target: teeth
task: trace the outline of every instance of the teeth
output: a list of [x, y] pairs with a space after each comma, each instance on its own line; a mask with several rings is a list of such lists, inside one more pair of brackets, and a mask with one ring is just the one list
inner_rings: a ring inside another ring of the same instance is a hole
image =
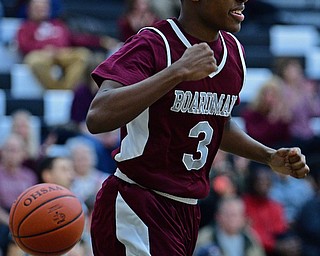
[[242, 11], [240, 10], [235, 10], [237, 11], [234, 11], [232, 12], [238, 15], [241, 15], [242, 13]]

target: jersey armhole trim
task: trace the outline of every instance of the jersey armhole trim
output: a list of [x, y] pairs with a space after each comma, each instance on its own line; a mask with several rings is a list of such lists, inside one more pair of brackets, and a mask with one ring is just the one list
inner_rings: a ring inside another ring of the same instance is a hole
[[137, 32], [139, 33], [144, 30], [150, 30], [154, 31], [161, 36], [161, 37], [164, 42], [166, 48], [167, 60], [167, 67], [168, 67], [172, 64], [171, 53], [171, 52], [168, 40], [167, 39], [163, 33], [158, 29], [154, 27], [145, 27], [141, 29]]
[[237, 45], [241, 61], [243, 70], [243, 76], [244, 74], [243, 81], [243, 86], [244, 86], [246, 78], [246, 74], [247, 72], [245, 60], [243, 50], [241, 45], [239, 41], [233, 34], [228, 32], [228, 33], [235, 41]]

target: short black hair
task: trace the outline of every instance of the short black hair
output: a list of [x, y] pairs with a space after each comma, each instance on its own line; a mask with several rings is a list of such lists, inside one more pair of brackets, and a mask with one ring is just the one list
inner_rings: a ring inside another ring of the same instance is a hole
[[51, 156], [46, 156], [42, 158], [41, 158], [38, 164], [37, 169], [37, 174], [40, 182], [44, 182], [42, 178], [42, 173], [43, 175], [44, 170], [51, 169], [53, 168], [53, 165], [56, 159], [60, 158], [61, 157]]

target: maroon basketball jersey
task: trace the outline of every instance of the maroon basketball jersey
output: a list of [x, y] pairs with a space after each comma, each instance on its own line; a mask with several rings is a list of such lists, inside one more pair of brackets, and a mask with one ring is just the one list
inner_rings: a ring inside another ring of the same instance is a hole
[[[209, 192], [209, 171], [221, 141], [224, 125], [235, 105], [239, 104], [239, 94], [244, 82], [245, 74], [245, 66], [242, 47], [232, 34], [224, 32], [219, 32], [219, 39], [212, 43], [208, 43], [214, 52], [219, 65], [217, 71], [206, 78], [198, 81], [182, 82], [129, 123], [121, 129], [121, 144], [114, 156], [120, 170], [131, 179], [142, 186], [176, 196], [190, 198], [204, 198]], [[92, 75], [97, 83], [101, 84], [103, 80], [108, 79], [120, 82], [125, 86], [129, 86], [153, 75], [179, 59], [187, 48], [200, 41], [183, 31], [176, 19], [158, 22], [153, 28], [144, 29], [125, 43], [123, 47], [96, 68]]]

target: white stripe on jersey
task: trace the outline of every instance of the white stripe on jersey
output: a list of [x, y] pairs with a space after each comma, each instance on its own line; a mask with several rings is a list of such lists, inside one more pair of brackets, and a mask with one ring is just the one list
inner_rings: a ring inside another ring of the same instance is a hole
[[147, 29], [148, 30], [152, 30], [159, 34], [163, 40], [166, 48], [167, 58], [167, 67], [168, 67], [172, 64], [171, 55], [171, 51], [168, 41], [166, 37], [159, 29], [152, 27], [145, 27], [141, 29], [137, 32], [140, 33], [142, 31]]
[[[223, 46], [223, 57], [221, 62], [219, 65], [217, 70], [209, 75], [210, 78], [212, 78], [218, 74], [220, 73], [224, 66], [225, 66], [228, 53], [227, 47], [226, 46], [225, 41], [221, 33], [219, 31], [219, 35], [221, 39]], [[188, 48], [189, 48], [192, 46], [190, 42], [188, 40], [183, 34], [179, 28], [176, 24], [172, 19], [167, 19], [167, 20], [176, 34], [184, 45]]]
[[148, 228], [143, 222], [136, 214], [128, 205], [123, 198], [119, 192], [116, 201], [116, 205], [115, 209], [116, 213], [116, 233], [117, 239], [126, 247], [126, 256], [137, 256], [135, 255], [144, 256], [151, 256], [150, 249]]
[[[123, 140], [121, 144], [120, 152], [115, 155], [115, 160], [120, 162], [121, 161], [129, 160], [142, 155], [148, 139], [149, 135], [148, 123], [149, 117], [149, 107], [144, 111], [139, 116], [129, 123], [126, 126], [128, 134]], [[169, 44], [167, 39], [163, 33], [159, 30], [153, 27], [144, 27], [137, 32], [139, 33], [143, 30], [152, 30], [159, 34], [163, 40], [166, 48], [167, 58], [167, 65], [168, 67], [172, 64], [171, 56], [171, 52]]]
[[239, 41], [232, 33], [227, 33], [233, 37], [238, 47], [240, 57], [243, 69], [244, 78], [243, 79], [243, 86], [244, 86], [246, 78], [246, 74], [247, 72], [245, 60], [243, 52], [242, 47]]
[[123, 139], [121, 143], [120, 152], [115, 155], [115, 160], [120, 162], [126, 160], [134, 158], [142, 155], [147, 142], [149, 137], [149, 130], [148, 126], [149, 120], [149, 107], [141, 113], [141, 114], [126, 125], [127, 131], [127, 136]]

